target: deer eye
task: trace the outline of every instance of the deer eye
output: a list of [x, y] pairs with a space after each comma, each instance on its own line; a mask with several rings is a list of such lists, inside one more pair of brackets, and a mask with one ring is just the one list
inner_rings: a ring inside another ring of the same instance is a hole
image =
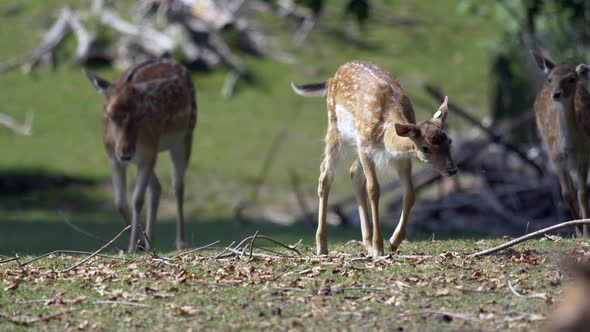
[[426, 146], [422, 146], [422, 152], [425, 154], [429, 154], [431, 153], [430, 149]]
[[573, 83], [577, 80], [576, 79], [572, 77], [572, 78], [569, 79], [570, 84], [571, 83]]
[[549, 78], [546, 80], [550, 83], [553, 81], [551, 80], [553, 79]]

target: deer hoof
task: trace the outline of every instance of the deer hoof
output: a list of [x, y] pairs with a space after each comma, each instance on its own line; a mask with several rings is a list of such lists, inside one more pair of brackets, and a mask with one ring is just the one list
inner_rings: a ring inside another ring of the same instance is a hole
[[176, 246], [177, 250], [183, 250], [189, 248], [189, 245], [183, 240], [177, 240], [176, 242]]
[[318, 257], [320, 255], [328, 255], [328, 250], [327, 246], [318, 246], [317, 249], [317, 253]]

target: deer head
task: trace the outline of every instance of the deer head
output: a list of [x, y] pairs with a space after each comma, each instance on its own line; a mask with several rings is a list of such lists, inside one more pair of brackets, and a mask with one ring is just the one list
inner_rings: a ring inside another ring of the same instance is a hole
[[112, 124], [114, 129], [115, 143], [114, 151], [117, 158], [122, 162], [128, 162], [132, 160], [136, 151], [136, 145], [138, 130], [141, 125], [141, 121], [145, 114], [145, 103], [148, 97], [154, 94], [163, 83], [168, 82], [177, 78], [159, 79], [138, 83], [132, 82], [132, 73], [121, 83], [117, 83], [115, 88], [110, 82], [91, 73], [85, 71], [86, 75], [97, 91], [105, 96], [104, 113], [106, 120]]
[[590, 71], [588, 66], [584, 64], [580, 64], [576, 66], [567, 64], [560, 64], [556, 65], [552, 62], [536, 52], [531, 52], [539, 68], [543, 71], [547, 78], [546, 84], [548, 84], [551, 90], [550, 89], [551, 98], [556, 101], [563, 100], [567, 100], [574, 96], [577, 83], [580, 79], [586, 80], [590, 75]]
[[443, 175], [447, 176], [451, 176], [457, 173], [457, 168], [451, 157], [451, 145], [452, 141], [448, 136], [444, 130], [445, 121], [448, 111], [448, 98], [447, 96], [431, 120], [421, 122], [416, 125], [409, 123], [396, 123], [395, 128], [397, 135], [402, 137], [406, 137], [412, 140], [416, 147], [417, 153], [417, 157], [422, 161], [430, 164]]

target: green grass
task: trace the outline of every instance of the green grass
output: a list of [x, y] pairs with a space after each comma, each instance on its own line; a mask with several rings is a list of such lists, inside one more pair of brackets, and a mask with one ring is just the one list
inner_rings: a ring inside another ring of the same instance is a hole
[[[495, 255], [478, 258], [467, 258], [465, 254], [494, 245], [500, 241], [422, 241], [406, 243], [399, 254], [416, 255], [435, 255], [430, 258], [395, 256], [378, 260], [362, 257], [363, 248], [357, 241], [335, 246], [329, 257], [316, 257], [309, 246], [302, 246], [302, 257], [266, 259], [231, 258], [218, 260], [203, 260], [198, 257], [218, 254], [221, 250], [203, 251], [163, 264], [152, 260], [148, 255], [118, 256], [132, 261], [98, 258], [68, 273], [57, 272], [78, 262], [82, 257], [59, 256], [48, 257], [21, 268], [14, 262], [0, 265], [4, 291], [0, 293], [0, 327], [3, 331], [32, 329], [37, 330], [64, 330], [68, 329], [117, 330], [139, 329], [160, 330], [288, 330], [390, 330], [417, 331], [500, 330], [523, 331], [538, 330], [553, 309], [553, 300], [559, 297], [568, 281], [562, 275], [556, 274], [557, 253], [588, 254], [587, 243], [563, 238], [559, 241], [531, 241]], [[24, 325], [18, 321], [60, 313], [65, 310], [69, 313], [45, 321]], [[508, 288], [508, 280], [522, 294], [544, 294], [548, 300], [532, 297], [516, 297]], [[452, 318], [431, 313], [435, 311], [464, 315], [471, 319]], [[132, 304], [101, 304], [96, 301], [132, 302]], [[22, 263], [31, 257], [21, 257]]]

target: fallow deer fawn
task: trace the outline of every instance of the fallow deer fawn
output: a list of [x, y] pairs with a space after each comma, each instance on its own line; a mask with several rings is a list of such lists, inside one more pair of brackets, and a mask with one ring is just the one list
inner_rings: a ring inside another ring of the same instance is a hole
[[[411, 158], [415, 157], [430, 164], [441, 173], [448, 176], [454, 175], [458, 171], [450, 154], [451, 140], [444, 131], [444, 125], [448, 110], [448, 98], [446, 98], [432, 119], [417, 124], [411, 102], [397, 82], [390, 74], [375, 64], [365, 62], [355, 61], [344, 64], [338, 69], [333, 77], [324, 82], [297, 86], [292, 84], [294, 91], [301, 96], [324, 96], [327, 92], [328, 125], [324, 160], [321, 165], [318, 190], [319, 200], [319, 213], [316, 240], [318, 254], [328, 254], [326, 222], [326, 213], [328, 196], [341, 143], [347, 143], [356, 147], [359, 158], [353, 162], [350, 171], [360, 216], [363, 242], [369, 254], [375, 256], [384, 255], [383, 244], [379, 222], [378, 203], [380, 196], [380, 188], [376, 176], [376, 167], [385, 166], [391, 161], [397, 170], [404, 189], [403, 208], [399, 222], [390, 240], [391, 248], [394, 252], [406, 236], [406, 225], [410, 211], [415, 199], [411, 170]], [[371, 204], [372, 220], [372, 231], [369, 222], [367, 204], [367, 193]]]
[[[135, 252], [138, 236], [138, 228], [140, 213], [143, 206], [146, 188], [149, 194], [149, 202], [146, 227], [147, 240], [145, 244], [148, 249], [153, 241], [153, 234], [161, 190], [161, 186], [154, 169], [159, 151], [170, 151], [172, 163], [172, 179], [176, 197], [177, 219], [176, 247], [180, 249], [185, 248], [183, 203], [184, 195], [184, 174], [190, 158], [193, 133], [197, 118], [195, 89], [189, 71], [184, 67], [172, 61], [160, 59], [148, 61], [130, 68], [122, 74], [112, 83], [87, 72], [87, 76], [97, 91], [105, 95], [103, 126], [103, 140], [110, 162], [116, 207], [126, 224], [132, 223], [128, 252]], [[126, 195], [126, 170], [129, 163], [136, 164], [138, 172], [132, 198], [132, 210], [130, 215]]]
[[[585, 86], [585, 81], [590, 73], [588, 66], [584, 64], [575, 65], [567, 64], [560, 64], [556, 65], [541, 55], [531, 52], [534, 57], [539, 68], [543, 70], [547, 77], [542, 89], [536, 97], [534, 104], [537, 125], [549, 155], [558, 175], [563, 198], [575, 219], [590, 217], [586, 185], [590, 160], [590, 96]], [[590, 236], [588, 225], [578, 226], [576, 230], [577, 235], [586, 237]], [[577, 198], [575, 193], [577, 187]]]

